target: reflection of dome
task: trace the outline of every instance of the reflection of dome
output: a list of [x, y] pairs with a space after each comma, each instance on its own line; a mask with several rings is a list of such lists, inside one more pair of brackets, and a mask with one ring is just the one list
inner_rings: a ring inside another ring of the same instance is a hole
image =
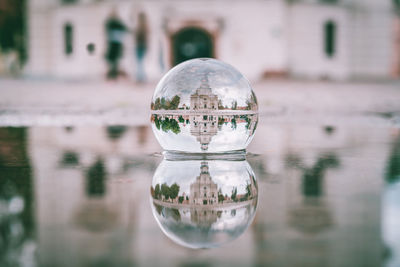
[[206, 248], [215, 247], [237, 238], [247, 229], [255, 215], [258, 193], [256, 180], [253, 171], [246, 160], [231, 161], [227, 160], [208, 160], [204, 159], [198, 160], [163, 160], [157, 169], [154, 175], [151, 188], [151, 203], [154, 217], [165, 234], [178, 244], [192, 248]]
[[171, 206], [160, 201], [151, 201], [153, 210], [153, 214], [163, 232], [170, 238], [177, 243], [183, 246], [193, 248], [209, 248], [216, 247], [222, 244], [233, 240], [239, 237], [248, 227], [254, 218], [257, 202], [257, 198], [244, 202], [234, 203], [223, 205], [214, 208], [210, 206], [204, 207], [178, 207]]

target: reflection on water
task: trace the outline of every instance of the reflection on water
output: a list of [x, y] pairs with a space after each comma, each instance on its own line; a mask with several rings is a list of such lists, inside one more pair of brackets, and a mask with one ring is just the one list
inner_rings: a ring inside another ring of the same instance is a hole
[[[139, 188], [148, 186], [132, 178], [139, 176], [151, 177], [156, 164], [157, 158], [143, 156], [143, 152], [151, 153], [160, 150], [153, 138], [143, 138], [144, 127], [109, 126], [111, 127], [74, 127], [60, 128], [56, 127], [32, 128], [26, 131], [29, 138], [23, 145], [34, 167], [32, 192], [36, 200], [27, 202], [35, 205], [35, 212], [33, 218], [37, 225], [32, 240], [33, 245], [31, 262], [39, 266], [129, 266], [135, 263], [135, 254], [131, 252], [137, 226], [137, 212], [141, 197]], [[15, 248], [8, 255], [15, 255]], [[30, 183], [23, 182], [24, 189]], [[22, 261], [20, 256], [16, 267]]]
[[[108, 127], [87, 126], [59, 127], [0, 128], [0, 266], [191, 266], [195, 265], [228, 266], [399, 266], [400, 237], [399, 224], [399, 130], [395, 129], [330, 125], [334, 131], [327, 132], [325, 125], [264, 124], [258, 125], [258, 134], [248, 151], [255, 153], [247, 156], [251, 169], [245, 161], [195, 160], [164, 160], [151, 154], [161, 151], [148, 126], [131, 127], [125, 126], [122, 134], [115, 134], [119, 138], [110, 138]], [[184, 247], [218, 247], [201, 251]], [[252, 177], [257, 176], [257, 187]]]
[[239, 237], [249, 226], [255, 214], [258, 192], [255, 176], [249, 164], [244, 159], [240, 161], [217, 160], [213, 161], [202, 160], [182, 161], [164, 160], [155, 172], [151, 188], [151, 201], [154, 215], [164, 233], [174, 241], [181, 245], [192, 248], [208, 248], [215, 247]]
[[99, 157], [87, 171], [86, 176], [86, 192], [88, 196], [103, 196], [105, 193], [105, 185], [106, 173], [103, 160]]
[[386, 181], [389, 183], [394, 183], [399, 181], [400, 177], [400, 134], [396, 139], [393, 145], [388, 162], [387, 161], [386, 176]]
[[313, 166], [309, 168], [302, 162], [300, 158], [295, 155], [289, 155], [286, 160], [286, 164], [290, 167], [299, 169], [303, 172], [302, 179], [302, 192], [304, 196], [309, 197], [321, 197], [323, 193], [322, 190], [322, 185], [325, 172], [328, 168], [335, 168], [339, 166], [339, 161], [335, 155], [336, 154], [324, 154], [326, 155], [319, 156], [318, 159]]
[[27, 151], [27, 130], [24, 128], [0, 128], [0, 266], [16, 266], [21, 264], [21, 259], [29, 262], [33, 260], [35, 246], [33, 241], [34, 235], [34, 212], [33, 208], [34, 204], [32, 184], [32, 174], [31, 163]]
[[383, 238], [386, 248], [385, 254], [386, 262], [386, 266], [391, 267], [399, 266], [400, 260], [400, 211], [400, 132], [399, 129], [396, 133], [396, 138], [391, 149], [386, 167], [386, 174], [385, 176], [387, 184], [383, 198], [383, 227], [382, 232]]
[[303, 200], [299, 202], [292, 203], [289, 216], [289, 225], [290, 225], [301, 232], [309, 234], [314, 234], [330, 227], [334, 223], [329, 205], [324, 200], [323, 184], [325, 173], [329, 168], [337, 168], [339, 165], [339, 160], [334, 153], [328, 153], [319, 156], [315, 163], [311, 167], [307, 167], [305, 163], [297, 155], [289, 155], [286, 160], [286, 163], [289, 168], [295, 168], [301, 170], [302, 174], [301, 180]]

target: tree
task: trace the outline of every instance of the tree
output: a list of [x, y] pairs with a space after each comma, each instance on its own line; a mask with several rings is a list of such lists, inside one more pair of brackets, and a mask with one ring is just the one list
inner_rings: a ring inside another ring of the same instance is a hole
[[237, 101], [235, 100], [233, 101], [232, 102], [232, 109], [235, 110], [237, 109]]
[[250, 183], [249, 182], [246, 186], [246, 196], [248, 199], [251, 195], [252, 187]]
[[160, 125], [161, 129], [165, 132], [168, 132], [170, 129], [173, 133], [177, 134], [180, 133], [180, 127], [178, 121], [173, 118], [168, 118], [168, 117], [163, 120], [159, 120], [158, 124], [156, 119], [155, 122], [157, 129], [158, 127], [157, 125]]
[[172, 132], [176, 134], [180, 133], [180, 127], [178, 123], [175, 119], [171, 119], [170, 122], [170, 127], [169, 127]]
[[157, 98], [154, 103], [154, 109], [157, 110], [161, 109], [161, 105], [160, 98]]
[[218, 120], [218, 124], [219, 126], [223, 124], [225, 121], [223, 117], [219, 117]]
[[103, 159], [102, 158], [98, 158], [96, 162], [89, 168], [86, 174], [87, 181], [86, 188], [87, 194], [90, 196], [103, 196], [105, 193], [106, 188], [105, 184], [106, 176], [106, 171]]
[[163, 109], [167, 109], [166, 106], [167, 108], [166, 100], [163, 96], [161, 99], [161, 108]]
[[155, 116], [154, 119], [155, 125], [158, 130], [160, 130], [160, 125], [161, 127], [160, 120], [157, 116], [158, 115], [153, 115]]
[[174, 110], [178, 109], [178, 108], [180, 101], [180, 97], [177, 95], [175, 95], [169, 103], [169, 109]]
[[236, 130], [237, 127], [237, 123], [235, 118], [232, 118], [231, 123], [231, 128], [234, 130]]
[[250, 126], [250, 122], [251, 122], [250, 116], [244, 116], [244, 118], [246, 122], [245, 128], [248, 130]]
[[223, 194], [222, 193], [221, 189], [219, 189], [218, 194], [218, 202], [223, 202], [224, 198]]
[[169, 186], [165, 183], [164, 182], [161, 186], [161, 193], [164, 197], [165, 199], [169, 199], [170, 197], [170, 190]]
[[179, 196], [178, 201], [180, 203], [182, 203], [184, 200], [184, 196]]
[[174, 183], [175, 184], [172, 184], [169, 191], [169, 195], [172, 200], [176, 198], [177, 197], [179, 193], [180, 187], [178, 184]]
[[161, 192], [160, 185], [161, 184], [157, 184], [155, 187], [154, 194], [156, 199], [159, 199], [160, 197]]
[[237, 187], [234, 187], [232, 191], [231, 198], [232, 200], [236, 201], [237, 191]]
[[254, 107], [256, 107], [256, 101], [253, 95], [252, 95], [250, 100], [248, 100], [250, 99], [246, 100], [246, 109], [249, 110], [250, 110]]
[[218, 99], [218, 109], [224, 109], [224, 107], [222, 103], [222, 102], [221, 98], [219, 101]]
[[163, 120], [162, 119], [161, 126], [161, 127], [164, 132], [168, 132], [170, 129], [170, 121], [168, 117], [166, 118]]

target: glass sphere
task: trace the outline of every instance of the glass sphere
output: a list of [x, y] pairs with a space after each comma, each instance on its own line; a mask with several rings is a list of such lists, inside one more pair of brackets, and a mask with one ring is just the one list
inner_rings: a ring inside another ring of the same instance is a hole
[[153, 132], [162, 147], [168, 151], [176, 151], [194, 153], [220, 153], [246, 149], [254, 134], [258, 119], [258, 107], [255, 95], [247, 79], [239, 72], [231, 66], [218, 60], [206, 58], [187, 60], [173, 68], [161, 79], [156, 88], [151, 103], [151, 119]]
[[233, 240], [239, 237], [250, 225], [255, 215], [257, 203], [258, 189], [254, 173], [247, 161], [209, 160], [191, 160], [181, 161], [164, 159], [155, 172], [152, 183], [150, 200], [154, 216], [163, 232], [175, 242], [183, 246], [193, 248], [212, 248]]

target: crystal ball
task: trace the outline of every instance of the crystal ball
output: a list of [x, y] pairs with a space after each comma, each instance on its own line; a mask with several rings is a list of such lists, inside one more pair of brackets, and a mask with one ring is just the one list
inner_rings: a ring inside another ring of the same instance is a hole
[[164, 159], [155, 172], [150, 191], [150, 200], [154, 217], [162, 231], [173, 241], [183, 246], [191, 248], [212, 248], [234, 240], [244, 233], [251, 223], [255, 215], [257, 203], [258, 191], [257, 182], [253, 171], [247, 161], [211, 160], [168, 160]]
[[258, 122], [258, 107], [256, 97], [247, 79], [237, 70], [231, 66], [218, 60], [207, 58], [200, 58], [186, 61], [172, 68], [160, 81], [156, 87], [151, 104], [151, 122], [153, 131], [158, 141], [164, 150], [194, 153], [222, 153], [231, 151], [244, 150], [252, 140]]

